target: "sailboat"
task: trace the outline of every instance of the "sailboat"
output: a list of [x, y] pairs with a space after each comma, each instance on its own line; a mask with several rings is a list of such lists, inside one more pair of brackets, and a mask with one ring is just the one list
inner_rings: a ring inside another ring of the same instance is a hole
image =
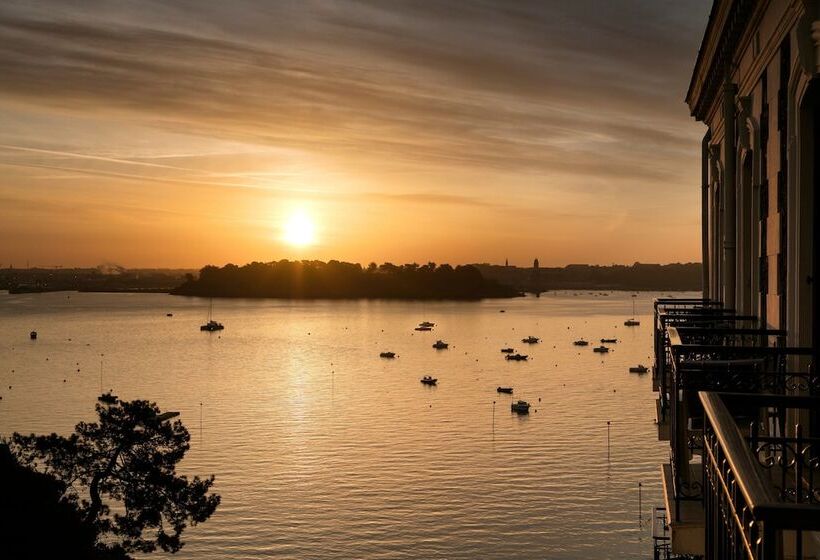
[[632, 294], [632, 304], [633, 310], [632, 317], [624, 322], [624, 326], [636, 326], [640, 325], [640, 321], [634, 318], [636, 314], [635, 309], [635, 301], [636, 295]]
[[224, 325], [212, 319], [213, 301], [211, 297], [209, 308], [208, 321], [206, 324], [200, 326], [200, 330], [203, 331], [212, 332], [219, 331], [224, 329]]

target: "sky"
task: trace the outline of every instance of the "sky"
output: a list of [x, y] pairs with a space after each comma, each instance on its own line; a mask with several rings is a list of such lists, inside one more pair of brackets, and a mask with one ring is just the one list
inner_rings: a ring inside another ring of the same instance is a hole
[[186, 267], [283, 259], [336, 259], [357, 262], [486, 262], [554, 266], [576, 263], [688, 262], [700, 260], [700, 141], [705, 130], [690, 117], [683, 100], [708, 16], [709, 0], [550, 1], [468, 0], [461, 1], [405, 0], [181, 0], [177, 1], [3, 0], [0, 4], [0, 266], [92, 266], [109, 261], [129, 267]]

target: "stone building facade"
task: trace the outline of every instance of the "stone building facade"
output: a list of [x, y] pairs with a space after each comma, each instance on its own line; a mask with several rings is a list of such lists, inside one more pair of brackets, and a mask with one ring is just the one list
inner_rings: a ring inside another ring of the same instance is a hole
[[765, 326], [789, 330], [789, 345], [817, 347], [817, 309], [816, 254], [820, 246], [815, 225], [818, 212], [818, 100], [820, 96], [820, 3], [816, 0], [715, 0], [686, 98], [693, 116], [708, 127], [702, 144], [702, 176], [704, 295], [740, 312], [760, 317]]

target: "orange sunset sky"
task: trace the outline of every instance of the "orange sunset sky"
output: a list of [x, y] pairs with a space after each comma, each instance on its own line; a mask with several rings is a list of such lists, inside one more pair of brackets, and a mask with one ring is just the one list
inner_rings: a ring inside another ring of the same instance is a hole
[[94, 265], [110, 261], [131, 267], [185, 267], [286, 258], [336, 259], [360, 262], [504, 262], [526, 265], [538, 256], [542, 265], [700, 261], [700, 140], [705, 130], [689, 117], [683, 98], [709, 9], [707, 0], [607, 2], [474, 2], [326, 1], [52, 2], [4, 0], [0, 5], [0, 266]]

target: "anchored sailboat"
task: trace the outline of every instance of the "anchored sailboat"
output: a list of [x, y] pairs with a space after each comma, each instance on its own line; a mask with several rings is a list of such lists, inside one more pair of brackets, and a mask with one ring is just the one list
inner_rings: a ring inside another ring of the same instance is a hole
[[640, 325], [640, 321], [634, 318], [636, 314], [635, 307], [635, 300], [636, 296], [634, 293], [632, 296], [632, 308], [633, 314], [632, 312], [632, 317], [624, 322], [624, 326], [636, 326]]
[[224, 329], [224, 325], [212, 319], [213, 303], [212, 297], [209, 306], [208, 318], [208, 322], [205, 324], [200, 326], [200, 331], [205, 331], [212, 332], [222, 330]]

